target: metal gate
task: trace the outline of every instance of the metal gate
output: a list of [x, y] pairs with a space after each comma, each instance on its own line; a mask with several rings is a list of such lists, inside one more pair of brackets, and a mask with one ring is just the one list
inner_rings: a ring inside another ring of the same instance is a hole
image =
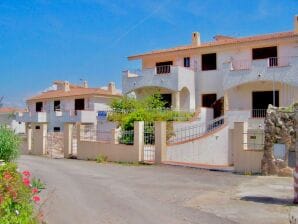
[[64, 136], [63, 132], [48, 132], [45, 137], [44, 135], [45, 141], [45, 154], [51, 158], [64, 158], [63, 148], [64, 146]]
[[155, 130], [154, 123], [152, 122], [145, 122], [144, 125], [144, 161], [147, 162], [154, 162], [155, 160]]

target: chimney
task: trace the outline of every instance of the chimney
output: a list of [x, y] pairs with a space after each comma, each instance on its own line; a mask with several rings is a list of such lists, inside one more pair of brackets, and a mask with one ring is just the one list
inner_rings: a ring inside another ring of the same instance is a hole
[[83, 86], [84, 88], [88, 88], [88, 82], [85, 80], [84, 79]]
[[298, 34], [298, 15], [295, 15], [294, 18], [294, 33], [297, 34]]
[[64, 81], [63, 85], [64, 83], [63, 88], [63, 90], [66, 92], [70, 91], [70, 83], [68, 81]]
[[116, 93], [116, 89], [115, 84], [114, 82], [110, 82], [108, 85], [108, 90], [111, 94], [115, 94]]
[[192, 35], [192, 46], [199, 46], [201, 43], [200, 37], [200, 33], [198, 32], [193, 32]]

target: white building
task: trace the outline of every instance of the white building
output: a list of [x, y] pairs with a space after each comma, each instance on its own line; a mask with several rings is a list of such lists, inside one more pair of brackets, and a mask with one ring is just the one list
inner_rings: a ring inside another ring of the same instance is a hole
[[25, 133], [25, 124], [24, 122], [20, 122], [16, 120], [16, 116], [18, 112], [22, 112], [21, 111], [20, 109], [4, 107], [1, 107], [0, 110], [0, 125], [3, 125], [8, 127], [12, 129], [15, 133], [20, 134]]
[[89, 88], [86, 81], [80, 86], [71, 84], [67, 81], [54, 81], [54, 90], [49, 90], [28, 99], [27, 102], [28, 111], [17, 114], [17, 121], [24, 122], [27, 124], [34, 123], [47, 123], [48, 132], [58, 132], [62, 131], [65, 123], [78, 123], [97, 125], [101, 116], [107, 116], [105, 111], [109, 109], [109, 104], [112, 100], [121, 96], [121, 94], [116, 88], [114, 83], [110, 83], [107, 88]]
[[[294, 16], [294, 31], [237, 38], [220, 35], [215, 36], [213, 42], [201, 43], [200, 34], [196, 32], [192, 34], [192, 43], [189, 45], [149, 52], [128, 57], [129, 60], [142, 60], [142, 69], [132, 71], [128, 70], [123, 72], [122, 85], [124, 94], [134, 92], [138, 98], [157, 92], [158, 90], [171, 108], [190, 110], [205, 108], [214, 108], [214, 118], [224, 114], [236, 120], [245, 120], [251, 117], [263, 117], [269, 103], [278, 106], [287, 106], [298, 99], [298, 16]], [[217, 100], [217, 106], [214, 105]], [[224, 110], [220, 111], [222, 106]]]

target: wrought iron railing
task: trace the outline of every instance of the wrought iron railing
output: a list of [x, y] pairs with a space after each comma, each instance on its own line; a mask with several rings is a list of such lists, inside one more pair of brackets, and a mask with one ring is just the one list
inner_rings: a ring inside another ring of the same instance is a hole
[[84, 125], [86, 126], [81, 126], [80, 131], [80, 139], [83, 141], [90, 141], [107, 142], [111, 142], [115, 140], [115, 137], [112, 131], [113, 130], [107, 131], [106, 131], [98, 129], [94, 126]]
[[189, 125], [185, 127], [176, 129], [170, 133], [168, 133], [172, 136], [168, 139], [167, 143], [170, 144], [174, 144], [181, 143], [189, 141], [194, 140], [206, 134], [214, 131], [224, 125], [226, 121], [225, 122], [226, 118], [223, 116], [218, 118], [217, 118], [207, 123], [205, 123], [194, 125]]
[[252, 109], [251, 113], [251, 117], [254, 118], [265, 118], [267, 113], [267, 109]]
[[156, 66], [156, 74], [167, 74], [171, 73], [171, 65], [164, 65], [160, 66]]
[[268, 67], [274, 67], [289, 66], [289, 57], [272, 57], [268, 58]]

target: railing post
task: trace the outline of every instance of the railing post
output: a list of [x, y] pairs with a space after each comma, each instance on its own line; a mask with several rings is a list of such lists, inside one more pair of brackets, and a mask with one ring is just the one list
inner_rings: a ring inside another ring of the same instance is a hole
[[134, 124], [134, 146], [138, 153], [138, 161], [140, 162], [144, 161], [144, 122], [142, 121], [135, 121]]
[[159, 122], [155, 122], [155, 164], [160, 164], [167, 159], [167, 154], [166, 149], [167, 151], [166, 140], [166, 122], [164, 121], [157, 121]]

